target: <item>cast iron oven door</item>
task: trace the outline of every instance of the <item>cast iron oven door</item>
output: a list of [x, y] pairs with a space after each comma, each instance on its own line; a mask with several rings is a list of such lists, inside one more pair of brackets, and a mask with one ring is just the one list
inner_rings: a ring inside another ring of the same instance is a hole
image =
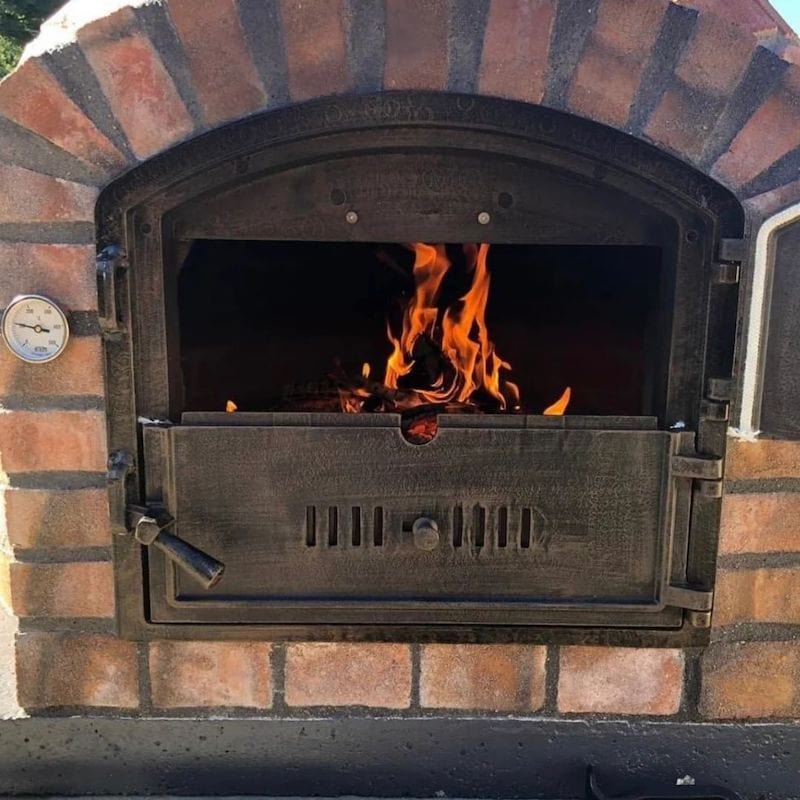
[[[226, 564], [224, 579], [208, 591], [172, 562], [151, 550], [149, 570], [153, 622], [212, 622], [369, 624], [604, 625], [614, 618], [607, 613], [624, 607], [628, 626], [681, 627], [684, 608], [707, 610], [711, 596], [670, 585], [669, 575], [684, 576], [692, 476], [715, 477], [719, 461], [692, 458], [693, 434], [660, 432], [648, 418], [603, 418], [603, 431], [589, 418], [502, 417], [442, 416], [437, 438], [422, 447], [406, 442], [396, 416], [213, 414], [185, 414], [182, 426], [148, 426], [145, 432], [149, 500], [162, 505], [175, 520], [173, 532]], [[699, 493], [695, 503], [710, 502]]]

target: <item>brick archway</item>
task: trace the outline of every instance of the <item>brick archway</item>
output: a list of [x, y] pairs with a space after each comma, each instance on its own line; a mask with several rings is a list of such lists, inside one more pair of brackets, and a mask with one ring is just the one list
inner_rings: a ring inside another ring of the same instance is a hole
[[[457, 91], [521, 100], [571, 112], [623, 130], [671, 152], [714, 177], [744, 200], [755, 198], [768, 212], [797, 199], [789, 184], [800, 147], [800, 68], [789, 61], [797, 46], [774, 31], [753, 34], [736, 3], [603, 0], [576, 3], [565, 0], [509, 0], [503, 3], [390, 0], [385, 4], [328, 0], [315, 4], [214, 0], [198, 5], [187, 0], [114, 2], [72, 3], [46, 27], [21, 66], [0, 87], [0, 111], [4, 116], [4, 163], [83, 185], [102, 186], [131, 166], [185, 140], [236, 119], [284, 105], [332, 95], [398, 89]], [[16, 173], [16, 206], [24, 205], [24, 195], [48, 186], [56, 207], [37, 209], [51, 221], [81, 221], [92, 198], [90, 191]], [[3, 221], [22, 220], [20, 207]]]

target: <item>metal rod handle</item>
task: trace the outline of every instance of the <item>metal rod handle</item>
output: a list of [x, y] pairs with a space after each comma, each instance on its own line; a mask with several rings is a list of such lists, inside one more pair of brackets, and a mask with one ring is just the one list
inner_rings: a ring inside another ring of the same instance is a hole
[[176, 521], [161, 507], [129, 507], [129, 526], [138, 542], [146, 547], [154, 546], [206, 589], [210, 589], [218, 583], [224, 572], [224, 564], [181, 538], [165, 530]]
[[166, 531], [162, 530], [151, 543], [156, 547], [177, 565], [197, 581], [206, 589], [210, 589], [218, 583], [224, 572], [225, 567], [222, 563], [180, 538]]

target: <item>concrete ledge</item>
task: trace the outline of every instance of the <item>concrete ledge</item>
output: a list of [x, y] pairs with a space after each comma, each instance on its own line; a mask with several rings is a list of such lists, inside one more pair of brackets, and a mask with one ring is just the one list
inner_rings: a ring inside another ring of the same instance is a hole
[[598, 720], [434, 719], [308, 719], [287, 720], [164, 720], [81, 718], [28, 719], [0, 724], [0, 795], [69, 795], [292, 796], [560, 798], [583, 796], [586, 765], [593, 763], [603, 790], [611, 796], [674, 786], [688, 774], [700, 785], [723, 786], [745, 797], [785, 800], [798, 797], [797, 766], [800, 762], [800, 725], [719, 725], [684, 723], [603, 722]]

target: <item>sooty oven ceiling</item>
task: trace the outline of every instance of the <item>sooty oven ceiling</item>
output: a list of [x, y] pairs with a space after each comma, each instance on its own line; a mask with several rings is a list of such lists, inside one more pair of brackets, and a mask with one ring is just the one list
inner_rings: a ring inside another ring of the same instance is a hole
[[[735, 271], [717, 262], [718, 240], [738, 236], [741, 214], [729, 195], [664, 155], [579, 119], [498, 101], [477, 101], [468, 114], [450, 98], [427, 98], [433, 113], [415, 121], [355, 124], [365, 109], [354, 98], [350, 116], [263, 117], [214, 134], [205, 145], [195, 142], [104, 194], [105, 241], [128, 255], [105, 266], [117, 283], [105, 298], [109, 372], [117, 400], [110, 424], [118, 480], [112, 494], [120, 536], [116, 550], [121, 632], [130, 636], [244, 636], [611, 641], [627, 644], [701, 644], [708, 636], [736, 302]], [[482, 297], [476, 321], [463, 326], [477, 388], [432, 404], [453, 376], [444, 321], [464, 319], [465, 297]], [[425, 247], [447, 263], [432, 311], [420, 300]], [[436, 321], [404, 351], [407, 326], [428, 314]], [[406, 422], [421, 410], [435, 422], [416, 440]], [[281, 142], [262, 145], [279, 129]]]

